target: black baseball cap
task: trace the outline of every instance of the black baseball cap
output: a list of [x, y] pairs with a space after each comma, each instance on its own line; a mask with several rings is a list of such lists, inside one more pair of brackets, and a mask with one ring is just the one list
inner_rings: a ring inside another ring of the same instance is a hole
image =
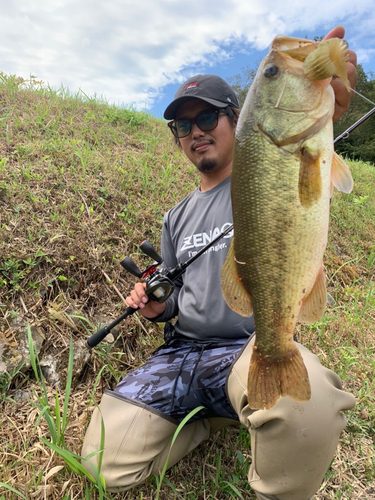
[[177, 91], [174, 99], [165, 110], [164, 117], [167, 120], [171, 120], [175, 119], [175, 115], [178, 108], [187, 101], [193, 99], [200, 99], [218, 108], [224, 108], [228, 106], [239, 108], [238, 100], [233, 90], [228, 83], [218, 76], [212, 75], [197, 75], [187, 80]]

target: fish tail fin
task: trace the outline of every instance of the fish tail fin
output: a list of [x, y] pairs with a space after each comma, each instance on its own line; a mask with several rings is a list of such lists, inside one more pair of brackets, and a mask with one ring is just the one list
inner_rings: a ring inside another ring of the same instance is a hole
[[310, 400], [311, 394], [311, 390], [307, 372], [300, 352], [294, 343], [292, 349], [287, 352], [284, 356], [277, 359], [267, 356], [261, 354], [256, 346], [254, 346], [251, 358], [248, 376], [248, 401], [250, 408], [257, 409], [269, 409], [273, 407], [281, 396], [290, 396], [293, 400], [301, 402]]

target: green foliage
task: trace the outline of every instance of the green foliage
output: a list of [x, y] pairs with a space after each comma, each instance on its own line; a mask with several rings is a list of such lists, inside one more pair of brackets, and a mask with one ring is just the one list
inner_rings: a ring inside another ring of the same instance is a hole
[[22, 363], [9, 372], [0, 372], [0, 402], [6, 399], [7, 399], [7, 392], [10, 387], [13, 380], [16, 376], [17, 375], [22, 373], [21, 371], [25, 363], [23, 361]]
[[[358, 81], [357, 79], [356, 91], [371, 101], [372, 104], [367, 101], [357, 94], [351, 102], [349, 111], [342, 116], [334, 125], [335, 138], [340, 135], [361, 118], [375, 106], [375, 81], [373, 72], [366, 74], [361, 63], [357, 67]], [[374, 114], [350, 133], [349, 137], [338, 142], [335, 148], [337, 152], [352, 159], [375, 163], [375, 114]]]
[[69, 395], [71, 390], [73, 365], [73, 346], [72, 339], [70, 339], [69, 360], [67, 372], [67, 378], [65, 392], [66, 395], [62, 409], [58, 393], [56, 390], [54, 405], [49, 404], [47, 388], [34, 345], [30, 327], [29, 324], [27, 328], [28, 334], [28, 339], [31, 365], [33, 369], [35, 377], [42, 390], [40, 395], [36, 395], [38, 401], [35, 405], [40, 411], [40, 415], [37, 421], [37, 425], [43, 416], [47, 421], [53, 444], [65, 447], [65, 432], [71, 416], [71, 410], [68, 414]]
[[371, 270], [375, 264], [375, 245], [371, 250], [369, 257], [368, 255], [367, 266], [368, 270]]
[[181, 421], [176, 430], [173, 436], [167, 458], [160, 475], [156, 477], [157, 487], [156, 496], [156, 500], [159, 500], [160, 496], [161, 485], [162, 485], [166, 471], [167, 471], [170, 455], [173, 446], [179, 434], [183, 428], [194, 415], [204, 408], [203, 406], [199, 406], [193, 410]]
[[[27, 500], [27, 498], [20, 492], [14, 488], [9, 485], [2, 482], [0, 482], [0, 487], [4, 488], [10, 491], [15, 494], [19, 497], [24, 500]], [[0, 497], [0, 500], [1, 500], [5, 497]]]
[[237, 74], [232, 77], [227, 78], [227, 82], [231, 85], [237, 96], [240, 108], [242, 108], [247, 95], [249, 89], [255, 77], [258, 68], [251, 68], [248, 66], [241, 68], [241, 72]]
[[0, 289], [2, 288], [10, 292], [22, 291], [26, 286], [30, 288], [36, 286], [35, 282], [30, 281], [29, 277], [32, 272], [34, 267], [38, 265], [43, 257], [45, 256], [43, 252], [38, 249], [35, 255], [22, 259], [12, 257], [0, 262]]

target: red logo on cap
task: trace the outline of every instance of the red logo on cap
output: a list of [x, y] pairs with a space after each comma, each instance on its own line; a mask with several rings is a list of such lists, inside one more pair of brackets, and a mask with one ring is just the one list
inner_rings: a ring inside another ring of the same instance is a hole
[[189, 83], [189, 84], [185, 86], [185, 90], [192, 88], [194, 88], [199, 85], [199, 82], [195, 82], [193, 83]]

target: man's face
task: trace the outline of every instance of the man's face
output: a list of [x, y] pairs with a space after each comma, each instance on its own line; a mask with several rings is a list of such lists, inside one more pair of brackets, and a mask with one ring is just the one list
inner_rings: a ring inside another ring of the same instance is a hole
[[[188, 136], [180, 139], [181, 146], [185, 154], [201, 173], [206, 173], [220, 171], [229, 165], [232, 161], [235, 126], [232, 126], [226, 114], [218, 114], [218, 126], [213, 130], [207, 132], [200, 130], [197, 124], [193, 124], [191, 132]], [[212, 109], [208, 103], [197, 99], [193, 99], [180, 106], [176, 114], [176, 119], [187, 118], [194, 118], [200, 114], [204, 110]]]

